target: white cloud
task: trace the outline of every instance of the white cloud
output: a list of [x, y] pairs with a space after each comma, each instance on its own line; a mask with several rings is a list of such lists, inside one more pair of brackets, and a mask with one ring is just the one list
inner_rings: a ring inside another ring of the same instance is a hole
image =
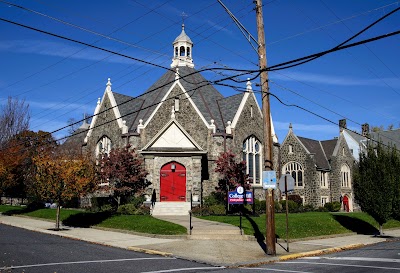
[[17, 53], [30, 54], [36, 54], [48, 56], [54, 56], [59, 57], [93, 61], [103, 61], [113, 63], [119, 63], [134, 64], [134, 61], [126, 58], [114, 55], [94, 49], [71, 45], [65, 43], [42, 40], [7, 40], [0, 43], [0, 51], [13, 52]]
[[282, 73], [271, 73], [271, 78], [276, 79], [287, 81], [298, 81], [312, 83], [324, 84], [328, 85], [347, 86], [374, 86], [387, 87], [388, 85], [394, 88], [400, 87], [400, 80], [397, 78], [383, 78], [379, 79], [363, 78], [358, 78], [346, 76], [326, 75], [314, 73], [300, 72], [289, 72], [284, 74]]
[[[318, 140], [321, 140], [333, 138], [333, 136], [338, 136], [339, 132], [338, 126], [331, 124], [312, 124], [296, 123], [292, 123], [292, 127], [295, 134], [299, 136], [302, 136]], [[288, 132], [289, 128], [289, 122], [274, 121], [275, 130], [280, 140], [282, 141]]]
[[64, 102], [59, 102], [43, 101], [37, 102], [39, 101], [26, 101], [29, 105], [31, 108], [40, 109], [54, 109], [61, 110], [59, 109], [70, 110], [74, 110], [82, 108], [88, 108], [87, 104], [72, 103]]

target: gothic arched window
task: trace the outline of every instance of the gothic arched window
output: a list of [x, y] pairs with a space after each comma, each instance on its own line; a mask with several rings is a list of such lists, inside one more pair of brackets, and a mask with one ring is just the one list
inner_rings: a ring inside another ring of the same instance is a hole
[[111, 149], [111, 141], [107, 136], [103, 136], [98, 142], [96, 148], [96, 157], [98, 157], [100, 155], [107, 155], [110, 153]]
[[243, 142], [243, 159], [246, 163], [246, 172], [251, 180], [253, 184], [261, 184], [262, 168], [261, 169], [262, 163], [262, 146], [259, 140], [252, 136], [248, 138]]
[[341, 187], [350, 188], [351, 186], [351, 178], [350, 169], [348, 165], [347, 164], [343, 164], [341, 167]]
[[282, 170], [283, 174], [290, 174], [294, 179], [295, 183], [295, 187], [299, 187], [300, 188], [304, 187], [304, 179], [303, 181], [304, 176], [304, 172], [303, 168], [299, 163], [295, 162], [289, 162], [284, 166]]

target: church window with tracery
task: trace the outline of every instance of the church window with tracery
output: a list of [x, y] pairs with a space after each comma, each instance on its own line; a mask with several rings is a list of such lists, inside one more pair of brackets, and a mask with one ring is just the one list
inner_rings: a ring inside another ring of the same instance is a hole
[[262, 147], [261, 143], [258, 139], [253, 136], [247, 138], [243, 143], [243, 159], [246, 163], [246, 173], [249, 177], [253, 184], [261, 184], [262, 168], [261, 170], [262, 162]]

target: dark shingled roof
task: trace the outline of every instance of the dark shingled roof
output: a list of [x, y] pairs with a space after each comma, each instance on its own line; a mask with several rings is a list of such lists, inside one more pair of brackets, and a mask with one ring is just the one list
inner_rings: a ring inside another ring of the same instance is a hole
[[336, 139], [331, 139], [333, 140], [329, 140], [321, 141], [322, 146], [325, 152], [326, 158], [327, 156], [328, 161], [330, 160], [332, 156], [338, 140]]
[[389, 146], [393, 146], [394, 144], [398, 149], [400, 146], [400, 129], [395, 129], [397, 130], [389, 130], [385, 131], [373, 132], [370, 133], [370, 137], [376, 141], [380, 142], [385, 145]]
[[328, 161], [324, 153], [323, 146], [322, 146], [320, 141], [310, 139], [302, 137], [298, 137], [298, 138], [308, 150], [310, 153], [315, 154], [314, 156], [317, 167], [317, 168], [330, 170], [330, 166]]
[[81, 154], [82, 148], [82, 146], [88, 130], [87, 128], [78, 128], [71, 136], [67, 138], [65, 142], [60, 147], [64, 152], [72, 155]]
[[[228, 120], [232, 121], [242, 99], [243, 94], [241, 94], [225, 98], [199, 73], [195, 69], [187, 67], [179, 67], [179, 73], [181, 77], [180, 82], [194, 102], [197, 107], [208, 123], [213, 119], [217, 128], [224, 129]], [[131, 131], [136, 129], [140, 119], [145, 123], [172, 85], [176, 76], [174, 71], [168, 70], [165, 74], [158, 79], [143, 95], [136, 99], [132, 99], [132, 97], [116, 93], [114, 93], [115, 98], [118, 105], [124, 101], [132, 100], [119, 106], [120, 113], [127, 122], [127, 125]]]

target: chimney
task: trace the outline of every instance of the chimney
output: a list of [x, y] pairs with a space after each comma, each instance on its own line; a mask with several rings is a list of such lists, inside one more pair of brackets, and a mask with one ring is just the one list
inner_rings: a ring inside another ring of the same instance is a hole
[[339, 129], [341, 133], [343, 130], [343, 129], [347, 129], [346, 119], [342, 119], [340, 120], [339, 121]]
[[367, 137], [369, 134], [369, 124], [367, 123], [363, 124], [362, 125], [362, 136]]

